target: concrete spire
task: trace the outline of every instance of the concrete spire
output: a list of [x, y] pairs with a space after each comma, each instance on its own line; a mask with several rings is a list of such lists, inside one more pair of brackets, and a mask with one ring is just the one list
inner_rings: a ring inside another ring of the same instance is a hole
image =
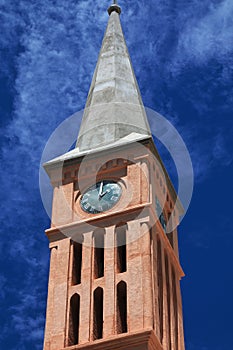
[[121, 10], [115, 0], [108, 10], [109, 19], [95, 71], [89, 92], [81, 125], [76, 147], [82, 152], [110, 146], [123, 139], [132, 141], [145, 137], [151, 136], [150, 130], [141, 97], [124, 38], [119, 17]]

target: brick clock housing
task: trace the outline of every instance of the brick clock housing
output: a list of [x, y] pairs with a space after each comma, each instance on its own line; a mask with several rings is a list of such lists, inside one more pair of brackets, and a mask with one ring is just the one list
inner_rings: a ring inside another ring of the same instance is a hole
[[[184, 350], [183, 320], [180, 282], [183, 272], [179, 262], [177, 232], [175, 228], [170, 232], [167, 228], [169, 218], [177, 226], [182, 210], [171, 182], [155, 147], [145, 115], [139, 91], [131, 64], [120, 24], [120, 8], [116, 3], [109, 7], [109, 21], [91, 86], [76, 149], [49, 162], [44, 165], [54, 189], [51, 227], [46, 231], [50, 244], [51, 255], [44, 346], [44, 350], [82, 349], [175, 350]], [[91, 204], [87, 200], [97, 194], [97, 203], [111, 192], [111, 184], [117, 185], [120, 190], [119, 198], [115, 197], [117, 192], [113, 189], [112, 200], [116, 202], [106, 209], [91, 211]], [[102, 118], [97, 118], [92, 129], [93, 112], [101, 104], [109, 106], [110, 115], [103, 124], [105, 109]], [[121, 122], [118, 110], [111, 107], [115, 102], [131, 104], [138, 107], [136, 113], [134, 107], [128, 109]], [[91, 192], [82, 206], [84, 195], [89, 188]]]

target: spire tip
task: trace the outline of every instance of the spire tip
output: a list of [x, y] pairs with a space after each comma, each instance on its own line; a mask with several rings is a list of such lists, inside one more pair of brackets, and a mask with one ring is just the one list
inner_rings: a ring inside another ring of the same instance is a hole
[[112, 12], [117, 12], [120, 16], [121, 12], [121, 8], [118, 4], [117, 0], [113, 0], [113, 4], [108, 8], [108, 12], [109, 16], [110, 16]]

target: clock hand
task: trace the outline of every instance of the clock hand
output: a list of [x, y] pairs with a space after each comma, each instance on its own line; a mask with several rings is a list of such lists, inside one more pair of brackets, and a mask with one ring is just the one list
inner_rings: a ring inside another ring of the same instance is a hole
[[102, 198], [107, 192], [106, 190], [105, 192], [101, 193], [100, 198]]
[[102, 193], [103, 187], [103, 180], [100, 185], [99, 192], [99, 198], [100, 198]]
[[106, 191], [100, 194], [100, 198], [102, 198], [105, 194], [109, 193], [109, 190], [106, 190]]

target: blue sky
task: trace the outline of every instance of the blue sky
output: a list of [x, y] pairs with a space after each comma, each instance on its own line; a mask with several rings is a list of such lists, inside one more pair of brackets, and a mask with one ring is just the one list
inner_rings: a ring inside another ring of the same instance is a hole
[[[145, 106], [155, 109], [171, 121], [184, 139], [192, 158], [195, 175], [195, 184], [192, 202], [188, 212], [179, 229], [181, 261], [186, 274], [182, 283], [186, 346], [186, 350], [228, 350], [233, 348], [233, 288], [232, 255], [233, 236], [231, 224], [233, 160], [232, 132], [233, 5], [232, 0], [181, 0], [177, 1], [171, 0], [122, 0], [120, 4], [123, 10], [121, 18], [123, 29]], [[40, 157], [48, 137], [63, 120], [84, 106], [108, 17], [106, 10], [110, 1], [70, 0], [36, 0], [0, 0], [0, 108], [1, 182], [0, 301], [1, 312], [0, 325], [0, 349], [21, 350], [42, 349], [46, 301], [49, 256], [48, 243], [43, 231], [49, 227], [49, 220], [41, 202], [38, 181]], [[170, 160], [163, 148], [158, 145], [168, 169]]]

